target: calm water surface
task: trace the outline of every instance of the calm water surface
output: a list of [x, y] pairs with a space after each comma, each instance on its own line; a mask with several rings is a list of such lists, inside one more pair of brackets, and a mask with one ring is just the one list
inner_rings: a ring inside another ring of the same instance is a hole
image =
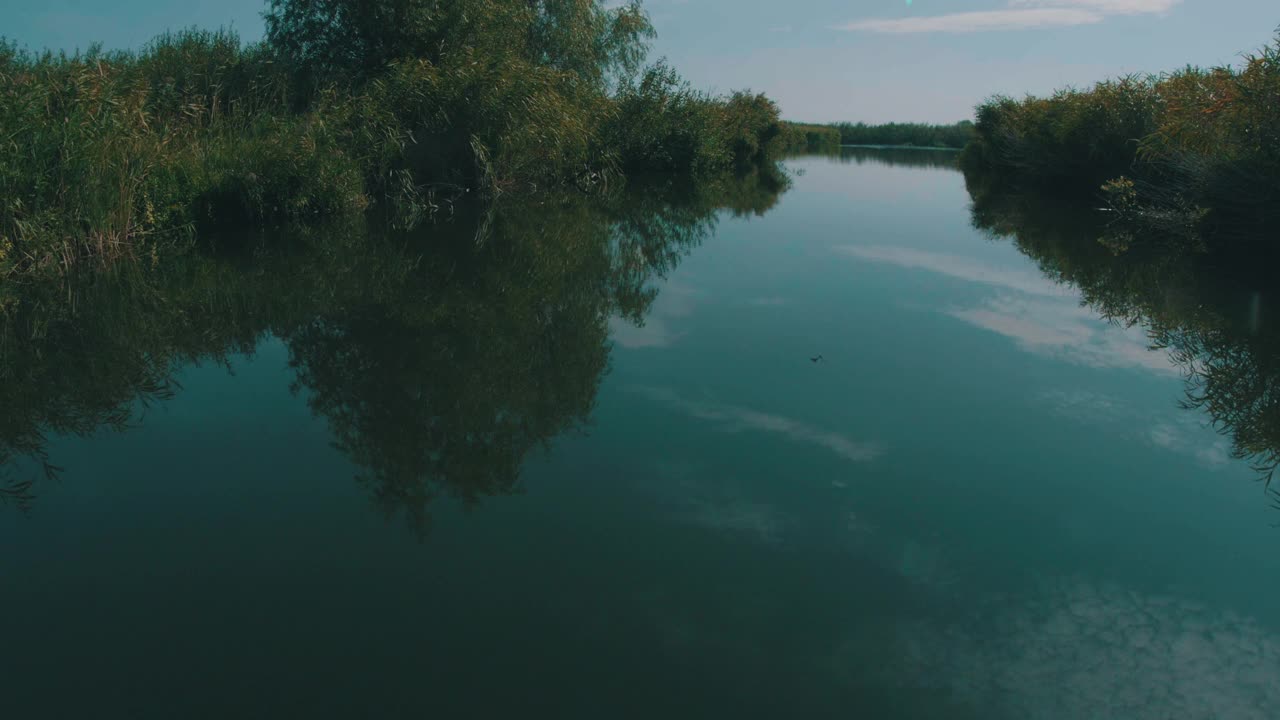
[[[1142, 331], [1102, 321], [1072, 287], [1051, 282], [1016, 246], [973, 229], [964, 181], [945, 155], [859, 150], [842, 157], [793, 159], [794, 187], [762, 214], [727, 212], [642, 283], [657, 294], [582, 321], [531, 306], [519, 281], [465, 275], [481, 297], [427, 338], [403, 331], [419, 317], [362, 295], [321, 320], [255, 327], [233, 343], [167, 360], [172, 384], [121, 432], [45, 425], [48, 460], [63, 470], [41, 484], [27, 515], [0, 505], [1, 703], [12, 718], [424, 717], [1267, 718], [1280, 711], [1280, 532], [1252, 472], [1199, 412], [1178, 407], [1185, 386], [1179, 368]], [[400, 370], [422, 356], [434, 363], [424, 375]], [[249, 319], [271, 302], [255, 300], [236, 312]], [[205, 332], [192, 310], [183, 333]]]

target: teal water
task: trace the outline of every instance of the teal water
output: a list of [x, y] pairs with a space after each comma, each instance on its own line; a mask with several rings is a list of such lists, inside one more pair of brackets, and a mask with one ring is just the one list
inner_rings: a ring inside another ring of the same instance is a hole
[[[518, 278], [466, 276], [489, 294], [474, 303], [429, 286], [467, 312], [458, 321], [434, 319], [430, 338], [403, 332], [432, 311], [387, 311], [399, 301], [362, 294], [330, 305], [319, 321], [301, 300], [242, 301], [214, 353], [185, 349], [164, 361], [172, 395], [134, 390], [110, 397], [138, 411], [120, 432], [41, 421], [56, 478], [44, 480], [25, 514], [0, 505], [1, 702], [13, 718], [461, 717], [1269, 718], [1280, 708], [1279, 513], [1205, 413], [1181, 408], [1185, 372], [1138, 327], [1105, 321], [1073, 285], [1055, 283], [1016, 245], [973, 228], [965, 183], [943, 152], [861, 149], [788, 161], [794, 187], [772, 201], [684, 224], [705, 229], [643, 280], [652, 303], [537, 306]], [[162, 342], [211, 333], [192, 309]], [[432, 358], [429, 374], [397, 373], [416, 357]], [[15, 478], [32, 465], [15, 455]], [[538, 210], [519, 226], [540, 227]]]

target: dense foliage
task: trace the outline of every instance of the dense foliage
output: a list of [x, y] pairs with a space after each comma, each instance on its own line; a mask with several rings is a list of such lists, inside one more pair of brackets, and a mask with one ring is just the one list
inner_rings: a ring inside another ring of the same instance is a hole
[[835, 127], [839, 130], [842, 144], [857, 145], [907, 146], [961, 149], [973, 138], [973, 123], [968, 120], [949, 125], [938, 125], [915, 123], [894, 123], [875, 125], [868, 125], [864, 123], [839, 123]]
[[798, 123], [787, 123], [787, 146], [789, 150], [811, 152], [827, 152], [838, 151], [842, 142], [839, 130], [833, 126]]
[[1048, 98], [995, 98], [978, 107], [975, 139], [962, 158], [967, 169], [1006, 184], [1048, 187], [1090, 196], [1104, 194], [1120, 221], [1155, 230], [1162, 237], [1203, 237], [1220, 242], [1273, 239], [1280, 222], [1280, 36], [1274, 44], [1246, 58], [1241, 68], [1188, 68], [1158, 76], [1125, 78], [1100, 83], [1088, 90], [1063, 90]]
[[641, 69], [652, 28], [637, 3], [614, 8], [595, 0], [270, 0], [265, 42], [245, 45], [232, 33], [190, 30], [162, 36], [138, 52], [31, 53], [0, 43], [0, 280], [34, 268], [70, 268], [81, 259], [156, 254], [163, 243], [198, 228], [349, 213], [375, 204], [414, 214], [470, 190], [485, 195], [562, 185], [592, 191], [616, 184], [622, 169], [709, 173], [767, 162], [785, 142], [776, 106], [764, 96], [742, 92], [717, 98], [693, 91], [665, 64]]
[[785, 128], [776, 105], [764, 95], [741, 91], [722, 97], [714, 97], [694, 90], [667, 64], [660, 62], [646, 70], [637, 78], [624, 80], [615, 96], [613, 110], [602, 129], [605, 145], [617, 154], [621, 168], [626, 171], [703, 172], [766, 163], [777, 157], [786, 144]]

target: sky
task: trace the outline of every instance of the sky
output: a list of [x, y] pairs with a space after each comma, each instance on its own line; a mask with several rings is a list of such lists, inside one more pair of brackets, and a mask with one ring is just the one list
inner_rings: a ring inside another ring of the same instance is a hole
[[[698, 88], [715, 91], [746, 89], [764, 92], [778, 101], [787, 119], [817, 122], [950, 122], [971, 117], [975, 105], [990, 95], [1044, 94], [1063, 86], [1084, 86], [1110, 76], [1171, 70], [1189, 64], [1205, 66], [1239, 63], [1243, 53], [1256, 50], [1273, 39], [1280, 22], [1280, 4], [1275, 0], [788, 0], [648, 0], [644, 3], [658, 32], [650, 57], [665, 57]], [[0, 8], [0, 34], [28, 48], [77, 49], [96, 41], [111, 49], [137, 47], [167, 28], [231, 26], [247, 41], [261, 38], [263, 0], [6, 0]]]

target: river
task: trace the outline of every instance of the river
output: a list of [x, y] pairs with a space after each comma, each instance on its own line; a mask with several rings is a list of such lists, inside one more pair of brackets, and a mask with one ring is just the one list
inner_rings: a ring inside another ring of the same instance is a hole
[[976, 227], [964, 179], [943, 151], [847, 149], [839, 156], [788, 159], [789, 188], [761, 178], [700, 200], [679, 187], [598, 207], [591, 201], [534, 201], [374, 239], [355, 229], [301, 232], [265, 251], [255, 241], [183, 258], [160, 270], [121, 270], [74, 292], [74, 308], [50, 311], [67, 293], [31, 301], [9, 328], [6, 418], [0, 432], [12, 496], [0, 509], [1, 700], [12, 718], [440, 717], [445, 718], [1268, 718], [1280, 711], [1280, 529], [1255, 472], [1200, 408], [1185, 409], [1187, 364], [1154, 343], [1152, 326], [1107, 320], [1097, 301], [1016, 243]]

